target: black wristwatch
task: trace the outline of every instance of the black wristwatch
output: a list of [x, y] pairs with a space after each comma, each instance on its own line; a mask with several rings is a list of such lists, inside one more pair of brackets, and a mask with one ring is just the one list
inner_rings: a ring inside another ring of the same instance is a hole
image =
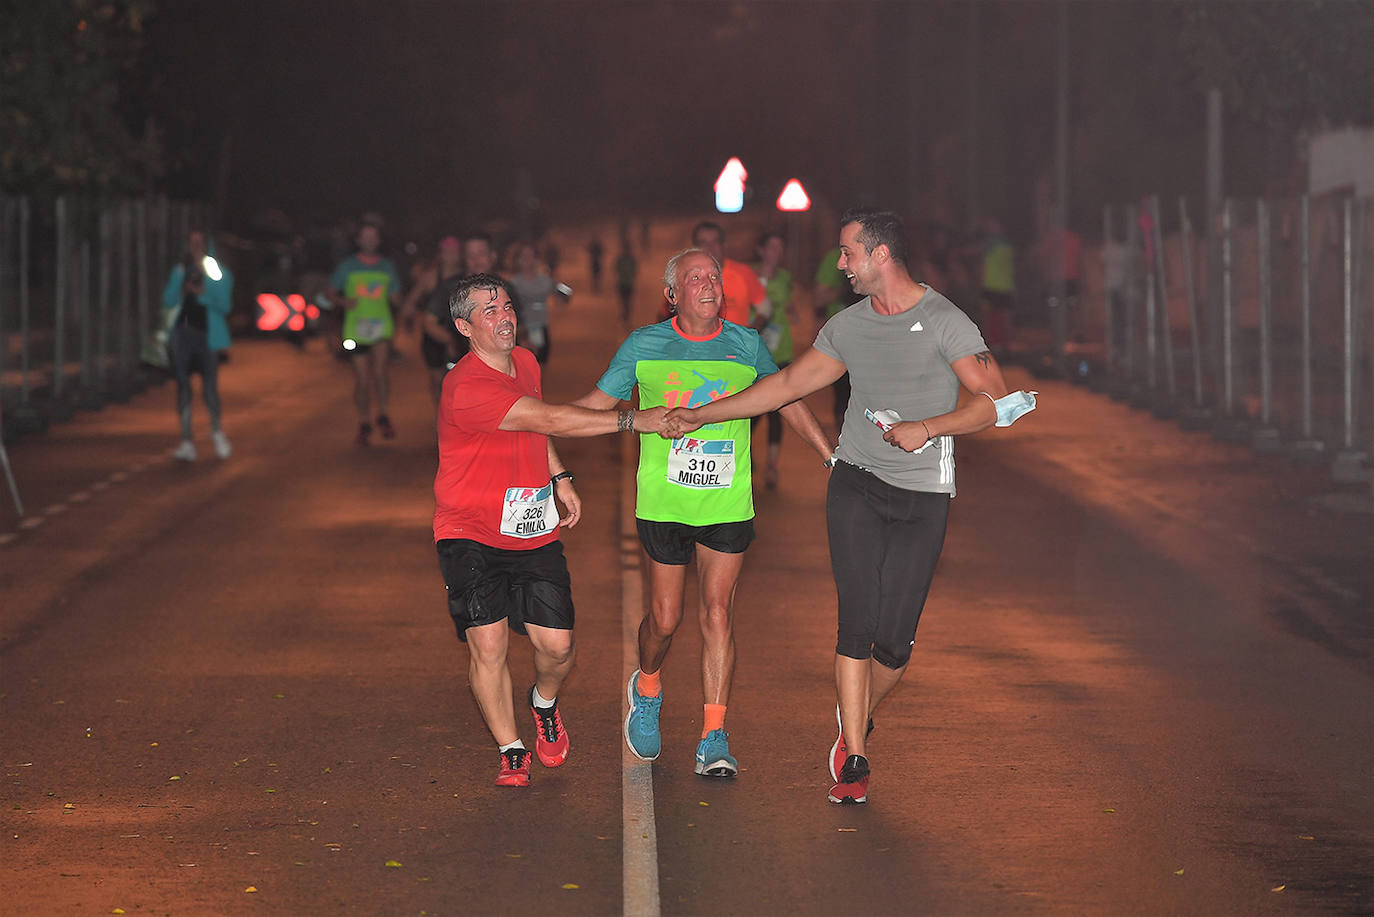
[[575, 480], [574, 474], [569, 471], [565, 470], [552, 476], [549, 483], [555, 484], [559, 481], [565, 479], [571, 482]]

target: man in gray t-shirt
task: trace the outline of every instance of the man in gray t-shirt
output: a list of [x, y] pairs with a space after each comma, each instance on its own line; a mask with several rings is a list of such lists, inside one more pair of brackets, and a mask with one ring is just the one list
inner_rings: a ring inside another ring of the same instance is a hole
[[[664, 435], [680, 436], [706, 423], [762, 414], [830, 385], [848, 370], [852, 388], [838, 447], [826, 466], [833, 468], [827, 496], [827, 521], [832, 565], [839, 600], [836, 672], [840, 733], [830, 751], [831, 803], [865, 803], [870, 774], [865, 745], [873, 711], [902, 677], [911, 655], [916, 627], [943, 543], [949, 500], [955, 494], [953, 436], [980, 431], [999, 421], [995, 401], [1008, 394], [1001, 372], [974, 323], [945, 296], [910, 278], [905, 231], [900, 218], [890, 212], [850, 211], [841, 218], [839, 268], [865, 298], [834, 315], [819, 332], [814, 346], [781, 371], [734, 395], [697, 408], [670, 411]], [[974, 396], [958, 405], [961, 387]]]

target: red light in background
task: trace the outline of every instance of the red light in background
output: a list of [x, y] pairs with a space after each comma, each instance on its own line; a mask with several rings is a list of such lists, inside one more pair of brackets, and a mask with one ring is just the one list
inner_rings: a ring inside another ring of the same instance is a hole
[[261, 293], [256, 298], [256, 302], [262, 312], [257, 321], [257, 325], [260, 330], [271, 331], [279, 329], [292, 311], [278, 295], [269, 293]]

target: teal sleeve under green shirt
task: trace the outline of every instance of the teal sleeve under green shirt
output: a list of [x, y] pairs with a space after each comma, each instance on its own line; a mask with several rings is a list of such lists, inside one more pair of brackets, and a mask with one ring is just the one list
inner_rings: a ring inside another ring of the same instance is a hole
[[[758, 379], [779, 371], [756, 330], [725, 321], [715, 334], [699, 339], [680, 332], [675, 319], [636, 329], [620, 347], [596, 387], [617, 399], [628, 399], [637, 386], [640, 407], [696, 407], [739, 392]], [[670, 441], [655, 434], [641, 434], [637, 481], [637, 518], [700, 526], [753, 519], [749, 418], [706, 425], [685, 437]]]

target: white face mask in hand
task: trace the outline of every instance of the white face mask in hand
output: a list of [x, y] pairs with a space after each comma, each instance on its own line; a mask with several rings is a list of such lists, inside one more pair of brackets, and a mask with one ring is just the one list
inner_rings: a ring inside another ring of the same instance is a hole
[[[896, 410], [880, 410], [876, 412], [866, 409], [865, 417], [885, 432], [889, 431], [898, 423], [903, 420]], [[911, 452], [912, 455], [918, 455], [937, 442], [938, 436], [929, 439], [919, 448]]]
[[1036, 408], [1035, 396], [1038, 392], [1022, 390], [1010, 393], [1002, 398], [992, 400], [998, 416], [994, 426], [1001, 427], [1006, 427], [1011, 425], [1020, 417]]

